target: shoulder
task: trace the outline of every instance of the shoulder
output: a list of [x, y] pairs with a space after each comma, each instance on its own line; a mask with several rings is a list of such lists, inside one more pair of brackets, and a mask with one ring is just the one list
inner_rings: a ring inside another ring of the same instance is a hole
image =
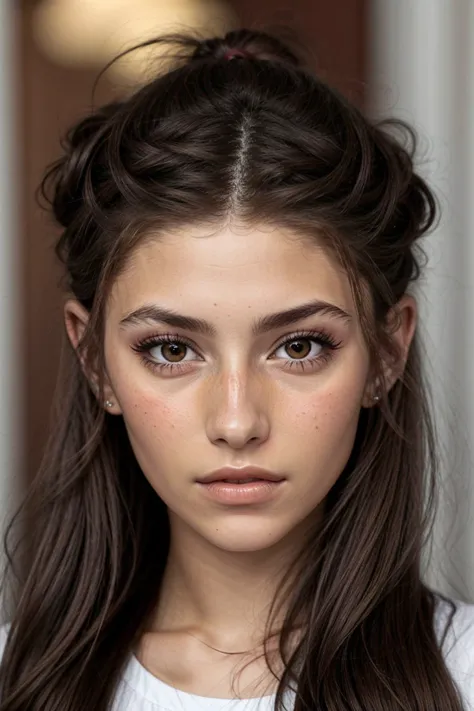
[[453, 599], [447, 601], [437, 596], [437, 602], [435, 614], [435, 629], [447, 666], [459, 688], [470, 709], [474, 710], [474, 605]]
[[443, 644], [443, 650], [447, 656], [456, 653], [456, 657], [463, 658], [469, 663], [474, 664], [474, 604], [467, 603], [452, 599], [445, 600], [436, 595], [436, 604], [434, 624], [438, 639], [442, 641], [443, 636], [446, 634]]

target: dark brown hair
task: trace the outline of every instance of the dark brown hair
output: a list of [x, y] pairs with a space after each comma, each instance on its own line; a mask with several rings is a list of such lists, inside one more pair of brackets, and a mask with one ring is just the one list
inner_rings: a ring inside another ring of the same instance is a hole
[[[396, 358], [386, 317], [421, 271], [417, 240], [432, 227], [437, 212], [434, 197], [414, 168], [415, 138], [404, 123], [376, 124], [309, 71], [295, 51], [271, 34], [243, 30], [210, 40], [172, 34], [153, 41], [176, 45], [176, 65], [121, 101], [109, 104], [80, 121], [69, 134], [62, 158], [48, 171], [43, 188], [63, 229], [57, 248], [72, 293], [92, 314], [83, 344], [88, 361], [103, 364], [103, 314], [109, 288], [132, 251], [152, 226], [154, 233], [197, 223], [221, 224], [230, 217], [248, 225], [264, 223], [289, 228], [305, 239], [322, 239], [347, 269], [376, 375], [383, 378], [382, 358]], [[436, 501], [436, 456], [416, 336], [405, 369], [378, 407], [362, 410], [351, 458], [327, 498], [324, 518], [292, 565], [281, 588], [280, 603], [288, 610], [278, 643], [285, 666], [276, 701], [290, 684], [297, 688], [296, 711], [356, 711], [461, 711], [463, 704], [447, 668], [434, 631], [435, 593], [421, 581], [421, 552], [431, 533]], [[46, 456], [23, 504], [6, 531], [5, 546], [16, 588], [9, 637], [2, 664], [0, 711], [106, 711], [132, 649], [144, 631], [157, 599], [170, 543], [167, 508], [142, 474], [130, 445], [122, 418], [107, 415], [94, 396], [74, 350], [68, 346], [58, 398], [60, 406]], [[11, 550], [7, 538], [22, 515], [31, 534]], [[301, 623], [305, 632], [297, 648], [288, 654], [290, 632]]]

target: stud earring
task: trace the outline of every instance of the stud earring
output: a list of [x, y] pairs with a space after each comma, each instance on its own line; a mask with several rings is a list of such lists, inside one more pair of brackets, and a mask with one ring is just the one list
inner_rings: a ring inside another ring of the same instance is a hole
[[113, 407], [113, 402], [109, 400], [106, 400], [105, 402], [105, 406], [109, 408]]
[[378, 377], [375, 379], [374, 386], [374, 394], [372, 395], [372, 399], [375, 403], [379, 402], [381, 398], [379, 394], [380, 392], [380, 381]]

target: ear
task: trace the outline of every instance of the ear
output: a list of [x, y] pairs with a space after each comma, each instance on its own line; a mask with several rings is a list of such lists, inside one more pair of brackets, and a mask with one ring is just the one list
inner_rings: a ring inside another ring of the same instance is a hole
[[384, 382], [375, 381], [370, 384], [364, 396], [363, 406], [368, 407], [374, 406], [383, 395], [382, 388], [388, 393], [403, 373], [412, 341], [416, 330], [417, 318], [417, 309], [416, 300], [411, 295], [405, 294], [389, 312], [387, 316], [387, 324], [392, 338], [399, 352], [398, 358], [384, 361]]
[[[64, 306], [64, 315], [66, 331], [70, 341], [79, 358], [82, 370], [90, 385], [92, 391], [97, 398], [99, 398], [99, 374], [91, 369], [86, 362], [86, 352], [78, 350], [83, 338], [89, 319], [89, 313], [77, 300], [69, 299]], [[104, 403], [102, 403], [108, 413], [113, 414], [121, 414], [121, 410], [112, 388], [106, 376], [104, 382]]]

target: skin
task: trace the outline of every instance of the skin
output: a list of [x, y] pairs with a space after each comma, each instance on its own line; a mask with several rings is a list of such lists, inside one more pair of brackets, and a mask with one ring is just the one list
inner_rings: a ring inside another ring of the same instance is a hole
[[[275, 590], [274, 582], [303, 540], [310, 523], [320, 516], [325, 497], [342, 472], [352, 448], [361, 407], [372, 407], [376, 384], [370, 381], [369, 359], [346, 275], [317, 241], [312, 245], [283, 230], [258, 227], [251, 229], [229, 227], [212, 231], [195, 227], [142, 242], [114, 283], [107, 306], [105, 332], [106, 396], [113, 404], [106, 412], [124, 419], [134, 452], [145, 476], [169, 508], [172, 543], [163, 587], [152, 628], [144, 642], [143, 658], [158, 675], [171, 681], [171, 673], [153, 666], [153, 652], [164, 639], [187, 657], [207, 653], [216, 664], [216, 652], [207, 652], [190, 634], [222, 650], [247, 650], [261, 641], [266, 612]], [[238, 467], [250, 464], [264, 467], [288, 479], [271, 504], [228, 507], [205, 499], [195, 479], [225, 465]], [[217, 334], [203, 335], [146, 320], [125, 324], [120, 322], [136, 309], [151, 303], [211, 322]], [[254, 319], [317, 299], [339, 307], [348, 317], [320, 313], [255, 337], [251, 330]], [[132, 348], [143, 339], [167, 334], [188, 339], [194, 346], [171, 350], [168, 344], [154, 347], [147, 355], [157, 363], [182, 362], [186, 367], [180, 372], [152, 370]], [[405, 361], [416, 325], [416, 306], [412, 297], [406, 296], [399, 303], [400, 325], [394, 335]], [[65, 306], [66, 327], [72, 343], [77, 348], [89, 316], [79, 303], [70, 299]], [[311, 336], [291, 337], [300, 330], [322, 331], [338, 344], [337, 350], [327, 349]], [[315, 357], [314, 365], [304, 370], [287, 364]], [[199, 693], [188, 678], [179, 684]], [[388, 388], [396, 378], [387, 373]]]

